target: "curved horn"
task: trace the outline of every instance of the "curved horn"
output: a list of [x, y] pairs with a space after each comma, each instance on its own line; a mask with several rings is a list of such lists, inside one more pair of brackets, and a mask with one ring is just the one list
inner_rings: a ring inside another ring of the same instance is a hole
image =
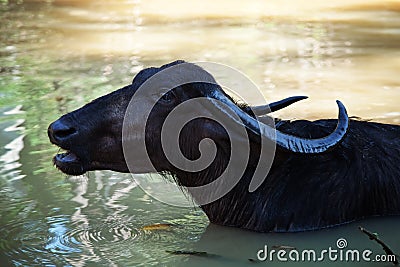
[[279, 101], [270, 103], [266, 105], [263, 105], [251, 107], [251, 109], [256, 116], [262, 116], [272, 112], [274, 112], [281, 109], [286, 107], [298, 101], [309, 98], [306, 96], [293, 96], [281, 100]]
[[[214, 98], [230, 106], [235, 113], [237, 114], [241, 121], [225, 112], [224, 113], [239, 124], [244, 124], [249, 130], [258, 135], [260, 135], [276, 142], [278, 146], [287, 150], [298, 153], [305, 153], [309, 154], [316, 153], [320, 153], [324, 152], [338, 144], [343, 138], [347, 132], [349, 121], [346, 109], [342, 103], [338, 100], [336, 101], [339, 108], [338, 122], [336, 128], [332, 133], [325, 137], [317, 139], [309, 139], [298, 137], [283, 133], [267, 125], [260, 122], [243, 111], [231, 101], [226, 96], [219, 92], [215, 92], [213, 95]], [[210, 99], [222, 112], [224, 109], [218, 102]]]

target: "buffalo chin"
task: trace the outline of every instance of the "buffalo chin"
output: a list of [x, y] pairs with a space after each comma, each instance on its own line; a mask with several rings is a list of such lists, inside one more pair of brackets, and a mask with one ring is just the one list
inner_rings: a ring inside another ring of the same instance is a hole
[[68, 152], [58, 154], [54, 156], [53, 161], [54, 165], [62, 172], [68, 175], [76, 176], [81, 175], [89, 171], [100, 170], [109, 170], [124, 173], [128, 173], [130, 172], [125, 162], [101, 162], [97, 161], [87, 162], [80, 158], [74, 153], [70, 151], [66, 151]]
[[86, 171], [86, 169], [81, 159], [75, 154], [73, 152], [67, 151], [68, 152], [58, 154], [53, 158], [53, 162], [56, 167], [61, 171], [66, 174], [71, 175], [75, 175], [75, 176], [84, 174]]

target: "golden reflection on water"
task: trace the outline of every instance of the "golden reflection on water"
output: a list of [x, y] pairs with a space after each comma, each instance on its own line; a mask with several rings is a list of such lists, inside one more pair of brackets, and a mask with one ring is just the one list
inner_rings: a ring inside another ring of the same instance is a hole
[[[154, 0], [148, 1], [133, 0], [129, 1], [50, 1], [34, 22], [24, 21], [51, 33], [42, 32], [43, 38], [37, 49], [50, 55], [66, 58], [77, 56], [123, 56], [131, 65], [130, 77], [143, 67], [165, 63], [177, 59], [193, 61], [215, 61], [237, 68], [252, 78], [268, 100], [275, 100], [292, 95], [309, 95], [310, 99], [276, 114], [285, 118], [305, 118], [312, 119], [336, 116], [335, 99], [341, 99], [345, 104], [350, 115], [385, 122], [399, 123], [400, 80], [397, 74], [400, 67], [400, 1], [371, 1], [351, 0], [321, 1], [249, 1], [244, 3], [228, 1], [167, 1]], [[114, 75], [112, 59], [103, 69], [104, 73]], [[249, 97], [253, 105], [263, 101]]]

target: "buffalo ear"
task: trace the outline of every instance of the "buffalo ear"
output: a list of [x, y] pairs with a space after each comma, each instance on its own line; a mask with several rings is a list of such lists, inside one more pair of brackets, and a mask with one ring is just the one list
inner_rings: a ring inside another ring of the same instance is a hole
[[228, 134], [228, 130], [223, 127], [222, 125], [215, 121], [208, 119], [204, 119], [202, 130], [202, 138], [209, 138], [214, 141], [218, 148], [229, 154], [231, 153], [231, 144], [232, 140], [236, 145], [242, 145], [246, 146], [249, 143], [254, 143], [252, 142], [259, 143], [260, 141], [260, 136], [255, 134], [250, 131], [242, 129], [242, 131], [238, 131], [230, 129]]
[[201, 130], [201, 134], [202, 138], [208, 138], [210, 139], [217, 145], [218, 149], [222, 149], [225, 153], [230, 153], [230, 141], [228, 133], [224, 128], [222, 125], [217, 122], [210, 119], [203, 119], [203, 124]]
[[[202, 128], [201, 138], [209, 138], [213, 140], [217, 145], [221, 149], [230, 154], [231, 146], [231, 142], [234, 141], [235, 145], [244, 146], [261, 143], [261, 136], [254, 132], [247, 129], [245, 130], [245, 126], [243, 125], [236, 128], [229, 129], [229, 135], [227, 130], [222, 125], [215, 121], [208, 119], [202, 119], [204, 120]], [[267, 116], [257, 117], [260, 123], [266, 124], [275, 129], [275, 122], [274, 118]], [[270, 148], [274, 151], [279, 150], [279, 147], [273, 141], [264, 139], [264, 145], [277, 147], [277, 149]], [[244, 151], [247, 149], [243, 146]]]

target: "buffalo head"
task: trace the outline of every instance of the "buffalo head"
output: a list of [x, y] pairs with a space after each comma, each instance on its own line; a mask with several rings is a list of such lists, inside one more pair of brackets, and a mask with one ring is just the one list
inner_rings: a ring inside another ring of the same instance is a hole
[[[348, 118], [344, 107], [338, 100], [339, 110], [339, 117], [337, 128], [328, 136], [318, 139], [309, 139], [297, 137], [274, 130], [272, 126], [267, 123], [262, 123], [257, 120], [257, 116], [262, 116], [305, 98], [306, 97], [292, 97], [264, 106], [251, 107], [244, 105], [238, 105], [231, 97], [226, 94], [209, 73], [196, 65], [180, 61], [176, 61], [157, 68], [148, 68], [141, 71], [136, 75], [131, 84], [109, 94], [101, 97], [74, 111], [63, 116], [51, 124], [48, 129], [48, 134], [51, 142], [67, 151], [54, 156], [54, 165], [64, 173], [72, 175], [79, 175], [88, 171], [105, 169], [123, 172], [145, 173], [152, 172], [175, 171], [162, 149], [161, 142], [161, 130], [168, 114], [181, 104], [192, 99], [203, 98], [209, 105], [192, 106], [190, 112], [203, 111], [197, 119], [190, 121], [179, 139], [185, 157], [194, 160], [200, 156], [198, 145], [204, 138], [209, 138], [216, 142], [217, 148], [223, 150], [229, 148], [226, 130], [218, 123], [207, 118], [207, 114], [221, 113], [225, 120], [229, 120], [236, 125], [244, 126], [250, 137], [250, 142], [259, 142], [260, 136], [276, 143], [278, 148], [296, 153], [320, 153], [325, 151], [339, 143], [345, 134], [348, 124]], [[129, 140], [135, 148], [135, 143], [146, 143], [145, 149], [140, 149], [131, 151], [135, 155], [134, 169], [129, 169], [124, 154], [123, 143], [124, 119], [129, 118], [127, 125]], [[148, 79], [156, 75], [158, 79]], [[175, 120], [181, 120], [178, 115]]]

